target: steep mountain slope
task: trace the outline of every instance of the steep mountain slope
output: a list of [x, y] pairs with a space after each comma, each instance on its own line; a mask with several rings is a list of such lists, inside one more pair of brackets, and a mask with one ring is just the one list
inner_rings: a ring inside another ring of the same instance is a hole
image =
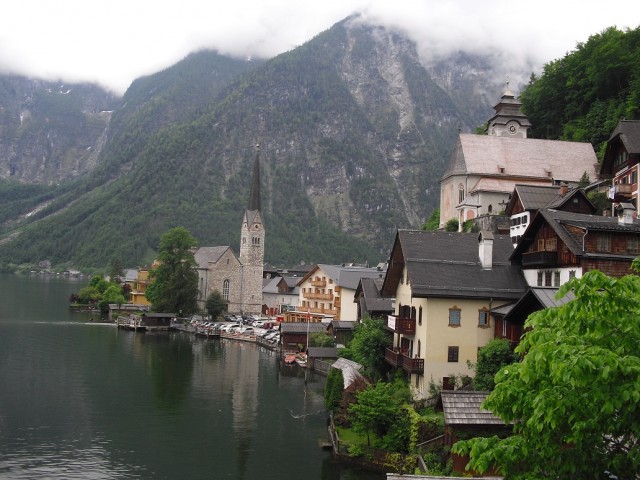
[[[479, 91], [500, 91], [481, 62], [458, 55], [450, 65], [440, 62], [435, 80], [419, 61], [414, 44], [402, 36], [382, 29], [358, 25], [347, 19], [294, 50], [261, 64], [233, 61], [226, 64], [215, 54], [202, 52], [164, 72], [134, 82], [114, 115], [95, 171], [26, 219], [6, 223], [0, 253], [0, 263], [22, 264], [44, 260], [77, 267], [103, 267], [115, 258], [128, 265], [151, 259], [161, 234], [176, 224], [186, 226], [203, 245], [238, 245], [240, 219], [247, 200], [251, 165], [257, 142], [261, 145], [264, 214], [267, 229], [266, 258], [269, 263], [368, 261], [384, 260], [396, 227], [418, 226], [438, 203], [439, 179], [459, 129], [470, 130], [490, 116], [491, 107], [487, 102], [484, 117], [478, 118], [486, 99], [481, 97], [470, 112], [464, 109], [470, 94], [458, 86], [468, 83]], [[465, 77], [470, 62], [474, 63], [473, 74]]]

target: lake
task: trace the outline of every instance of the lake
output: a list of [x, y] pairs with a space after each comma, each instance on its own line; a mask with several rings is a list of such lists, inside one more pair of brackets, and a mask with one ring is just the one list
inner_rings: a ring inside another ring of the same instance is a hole
[[324, 376], [310, 374], [306, 383], [302, 368], [284, 366], [274, 353], [253, 344], [224, 339], [206, 340], [184, 333], [137, 333], [115, 329], [114, 325], [91, 320], [87, 314], [69, 312], [68, 297], [88, 284], [86, 279], [77, 280], [52, 276], [23, 276], [0, 274], [0, 479], [268, 479], [377, 480], [386, 476], [336, 461], [320, 444], [327, 441], [327, 417], [323, 396]]

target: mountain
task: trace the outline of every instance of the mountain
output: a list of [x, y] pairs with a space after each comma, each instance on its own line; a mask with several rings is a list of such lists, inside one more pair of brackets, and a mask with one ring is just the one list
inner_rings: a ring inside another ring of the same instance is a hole
[[161, 234], [176, 225], [186, 226], [202, 245], [230, 245], [237, 249], [242, 214], [246, 204], [256, 144], [260, 144], [263, 208], [267, 230], [265, 260], [276, 265], [310, 262], [380, 261], [386, 258], [396, 228], [419, 227], [438, 204], [440, 178], [459, 130], [470, 131], [491, 116], [491, 104], [502, 94], [487, 60], [461, 53], [424, 66], [413, 42], [399, 34], [346, 19], [299, 47], [265, 62], [229, 59], [212, 52], [198, 52], [163, 72], [136, 80], [114, 108], [105, 131], [90, 146], [100, 151], [94, 168], [54, 187], [42, 187], [43, 178], [33, 177], [40, 185], [0, 183], [1, 264], [11, 267], [48, 261], [57, 266], [105, 268], [114, 259], [129, 266], [152, 260]]

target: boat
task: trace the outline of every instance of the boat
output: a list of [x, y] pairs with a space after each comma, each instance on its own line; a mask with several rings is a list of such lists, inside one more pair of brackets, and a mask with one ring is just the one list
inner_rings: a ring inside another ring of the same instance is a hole
[[296, 363], [296, 354], [286, 354], [284, 360], [285, 364], [290, 365]]
[[295, 363], [299, 365], [301, 367], [306, 368], [307, 366], [307, 355], [302, 353], [299, 353], [295, 355]]

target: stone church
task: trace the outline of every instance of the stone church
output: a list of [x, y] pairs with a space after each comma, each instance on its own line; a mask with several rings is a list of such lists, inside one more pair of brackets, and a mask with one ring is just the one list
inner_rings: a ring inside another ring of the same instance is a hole
[[197, 265], [199, 281], [199, 307], [205, 311], [205, 302], [211, 292], [217, 289], [228, 303], [228, 312], [235, 314], [260, 314], [262, 310], [262, 288], [265, 232], [261, 210], [259, 150], [257, 151], [253, 171], [253, 175], [248, 205], [243, 217], [241, 229], [240, 254], [238, 258], [230, 246], [199, 247], [194, 254]]

